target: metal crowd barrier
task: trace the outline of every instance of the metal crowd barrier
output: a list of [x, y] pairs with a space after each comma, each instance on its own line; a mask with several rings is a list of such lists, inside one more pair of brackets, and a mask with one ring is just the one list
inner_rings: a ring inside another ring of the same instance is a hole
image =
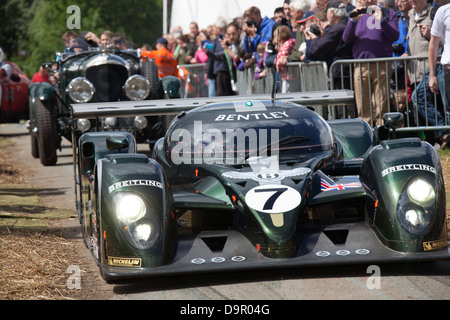
[[[372, 87], [373, 80], [377, 83], [381, 81], [385, 83], [384, 91], [388, 98], [384, 107], [387, 112], [400, 111], [405, 115], [405, 127], [398, 131], [437, 131], [450, 129], [450, 104], [445, 89], [445, 83], [443, 75], [443, 68], [438, 62], [438, 78], [440, 82], [440, 95], [431, 94], [428, 85], [428, 77], [429, 73], [428, 56], [409, 56], [405, 57], [366, 59], [336, 60], [330, 67], [330, 89], [344, 88], [355, 91], [355, 100], [364, 101], [363, 90], [355, 90], [355, 87], [367, 85], [369, 94], [368, 105], [361, 104], [361, 114], [365, 108], [370, 110], [371, 117], [369, 122], [372, 126], [382, 119], [383, 112], [379, 112], [384, 97], [375, 94], [376, 88]], [[370, 71], [366, 74], [362, 74], [364, 67], [368, 70], [372, 69], [377, 78], [372, 80]], [[401, 105], [403, 97], [406, 97], [405, 109], [401, 110]], [[375, 120], [373, 115], [378, 107], [378, 116]], [[338, 71], [342, 75], [339, 77], [332, 77]], [[380, 74], [385, 74], [385, 79], [380, 79]], [[347, 73], [343, 72], [347, 68]], [[345, 73], [347, 77], [342, 76]]]
[[[370, 71], [367, 76], [360, 71], [359, 87], [368, 86], [369, 97], [367, 105], [361, 105], [361, 111], [367, 109], [371, 111], [368, 121], [371, 126], [381, 123], [384, 112], [401, 111], [405, 116], [405, 126], [398, 131], [411, 131], [450, 130], [450, 104], [443, 84], [439, 95], [434, 95], [429, 90], [427, 81], [424, 87], [420, 74], [427, 75], [428, 67], [428, 56], [414, 56], [412, 57], [380, 58], [376, 59], [352, 59], [335, 61], [328, 70], [325, 62], [295, 63], [288, 63], [287, 68], [289, 87], [289, 92], [305, 92], [342, 89], [355, 90], [355, 70], [361, 70], [365, 67], [372, 68], [373, 76], [377, 77], [376, 82], [385, 82], [386, 86], [383, 91], [377, 91], [371, 84]], [[280, 77], [275, 75], [272, 69], [268, 70], [266, 78], [255, 79], [254, 74], [254, 67], [237, 72], [237, 91], [240, 96], [247, 96], [255, 94], [271, 94], [275, 77], [277, 92], [281, 92]], [[182, 83], [181, 98], [196, 98], [208, 96], [207, 80], [205, 76], [206, 64], [179, 65]], [[339, 106], [328, 105], [323, 107], [320, 113], [327, 119], [355, 117], [362, 117], [357, 112], [355, 105]], [[409, 85], [410, 89], [409, 95], [412, 101], [407, 102], [404, 110], [401, 109], [401, 100]], [[372, 116], [382, 101], [387, 101], [383, 112], [378, 112], [377, 117]], [[355, 100], [365, 101], [362, 92], [355, 92]], [[375, 92], [386, 92], [381, 94]]]
[[[286, 69], [288, 76], [289, 88], [289, 92], [303, 92], [329, 90], [328, 79], [328, 72], [326, 63], [321, 61], [308, 63], [288, 63]], [[179, 67], [181, 78], [181, 97], [185, 98], [208, 97], [207, 82], [205, 80], [206, 64], [190, 64], [188, 65], [180, 65]], [[242, 71], [237, 71], [237, 92], [241, 95], [264, 94], [271, 94], [274, 82], [274, 73], [272, 69], [269, 69], [266, 76], [259, 79], [255, 79], [255, 68], [251, 67]], [[279, 79], [277, 78], [276, 85], [280, 93], [280, 88]]]

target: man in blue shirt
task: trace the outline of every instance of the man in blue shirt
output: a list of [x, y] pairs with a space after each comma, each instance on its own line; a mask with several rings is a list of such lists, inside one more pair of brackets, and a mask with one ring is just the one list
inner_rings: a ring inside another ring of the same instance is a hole
[[393, 50], [394, 48], [393, 57], [397, 57], [407, 53], [409, 39], [408, 36], [408, 27], [409, 19], [408, 12], [412, 7], [408, 0], [401, 0], [397, 2], [399, 11], [397, 14], [399, 22], [398, 21], [399, 33], [399, 38], [393, 44]]
[[270, 19], [266, 16], [262, 19], [260, 9], [254, 6], [253, 6], [245, 11], [244, 15], [244, 19], [243, 30], [245, 34], [243, 42], [244, 51], [248, 53], [253, 53], [257, 51], [257, 47], [259, 43], [264, 42], [268, 42], [270, 39], [273, 31], [273, 27], [275, 23], [274, 20]]

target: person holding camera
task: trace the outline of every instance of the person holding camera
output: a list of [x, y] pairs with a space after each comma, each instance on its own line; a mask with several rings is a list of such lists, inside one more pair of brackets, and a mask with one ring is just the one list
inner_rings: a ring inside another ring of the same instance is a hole
[[[392, 43], [397, 40], [399, 36], [398, 23], [398, 17], [394, 11], [385, 7], [381, 7], [377, 5], [376, 0], [357, 0], [356, 7], [351, 14], [343, 33], [343, 39], [345, 43], [353, 44], [352, 54], [354, 59], [364, 59], [392, 57], [393, 52]], [[391, 74], [391, 63], [387, 62], [372, 62], [370, 63], [356, 63], [354, 69], [354, 87], [356, 104], [358, 112], [358, 116], [361, 117], [372, 126], [380, 125], [382, 120], [382, 115], [389, 111], [389, 85]], [[370, 92], [374, 97], [374, 105], [372, 105], [372, 98]]]
[[266, 16], [262, 18], [259, 8], [253, 6], [245, 11], [244, 16], [243, 30], [245, 35], [243, 41], [243, 45], [245, 52], [250, 53], [256, 53], [258, 44], [269, 41], [272, 35], [273, 27], [275, 23], [274, 20], [270, 19]]
[[[327, 3], [326, 10], [326, 17], [329, 24], [325, 32], [320, 33], [320, 36], [316, 33], [308, 31], [306, 35], [307, 42], [306, 58], [313, 61], [325, 61], [329, 69], [335, 60], [352, 59], [352, 43], [345, 43], [342, 38], [343, 33], [346, 27], [348, 18], [345, 4], [340, 0], [332, 0]], [[342, 69], [339, 67], [332, 69], [332, 75], [335, 89], [350, 89], [350, 68], [348, 64], [345, 64]], [[352, 117], [356, 116], [353, 108], [347, 107], [347, 112]], [[339, 118], [344, 117], [340, 113]], [[341, 108], [337, 110], [341, 113]]]
[[208, 57], [207, 66], [207, 72], [210, 78], [215, 77], [215, 88], [217, 96], [227, 96], [236, 94], [235, 81], [236, 68], [234, 63], [234, 59], [237, 58], [236, 45], [239, 41], [238, 26], [232, 22], [224, 28], [225, 34], [225, 38], [222, 34], [214, 40], [213, 47], [209, 49], [205, 46], [203, 49], [206, 53]]
[[408, 32], [409, 18], [409, 12], [412, 7], [409, 0], [399, 0], [398, 3], [398, 10], [399, 10], [397, 14], [399, 22], [399, 37], [393, 44], [393, 57], [399, 57], [407, 53], [409, 40]]
[[[412, 8], [409, 12], [409, 21], [410, 19], [408, 34], [409, 39], [408, 50], [408, 56], [420, 56], [427, 55], [428, 51], [428, 47], [431, 35], [430, 33], [432, 22], [431, 14], [433, 6], [426, 1], [428, 0], [409, 0]], [[408, 65], [408, 75], [412, 85], [419, 83], [429, 67], [427, 61], [416, 61], [411, 61]]]
[[[309, 0], [294, 0], [290, 2], [291, 16], [294, 21], [301, 21], [304, 17], [306, 13], [312, 11], [310, 10], [311, 6]], [[288, 58], [288, 62], [300, 62], [303, 55], [305, 54], [301, 51], [300, 46], [305, 42], [305, 38], [304, 33], [299, 30], [296, 32], [296, 36], [295, 45], [290, 56]]]

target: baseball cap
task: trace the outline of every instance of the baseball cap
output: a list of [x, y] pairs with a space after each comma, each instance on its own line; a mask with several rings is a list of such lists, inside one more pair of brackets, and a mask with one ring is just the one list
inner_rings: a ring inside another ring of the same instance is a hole
[[302, 24], [306, 22], [308, 20], [313, 20], [314, 18], [314, 11], [308, 11], [310, 12], [306, 12], [301, 20], [297, 20], [298, 25], [299, 24]]
[[157, 39], [155, 43], [156, 44], [160, 43], [165, 45], [169, 44], [168, 43], [167, 39], [166, 39], [162, 37], [161, 37]]

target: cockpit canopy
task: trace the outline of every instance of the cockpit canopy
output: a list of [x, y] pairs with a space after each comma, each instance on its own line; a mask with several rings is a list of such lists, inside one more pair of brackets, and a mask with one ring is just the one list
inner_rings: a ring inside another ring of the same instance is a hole
[[280, 102], [264, 101], [242, 101], [236, 102], [210, 105], [179, 115], [166, 134], [165, 141], [166, 153], [174, 164], [222, 164], [229, 165], [244, 164], [251, 157], [277, 155], [280, 161], [287, 160], [300, 160], [305, 161], [322, 153], [333, 149], [334, 139], [331, 129], [324, 119], [314, 112], [302, 106]]

